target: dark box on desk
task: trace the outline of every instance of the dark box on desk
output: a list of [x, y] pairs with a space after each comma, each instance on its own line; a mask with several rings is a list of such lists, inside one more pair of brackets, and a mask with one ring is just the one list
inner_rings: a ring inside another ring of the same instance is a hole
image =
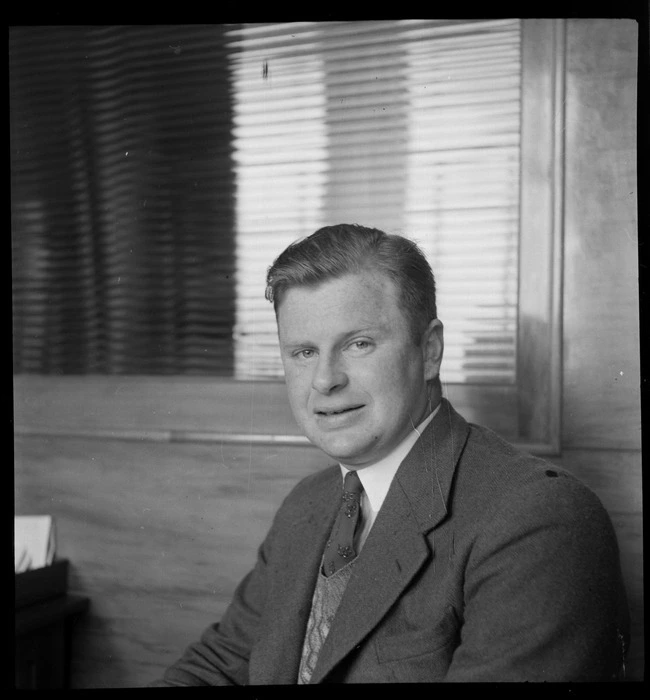
[[68, 580], [68, 559], [55, 560], [50, 566], [48, 566], [15, 574], [15, 605], [16, 609], [65, 594], [67, 590]]

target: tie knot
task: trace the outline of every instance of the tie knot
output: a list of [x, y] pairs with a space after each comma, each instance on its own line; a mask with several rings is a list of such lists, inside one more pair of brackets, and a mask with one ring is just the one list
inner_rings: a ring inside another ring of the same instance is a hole
[[348, 471], [344, 477], [343, 492], [344, 490], [343, 497], [345, 499], [355, 497], [360, 495], [363, 490], [363, 486], [356, 471]]

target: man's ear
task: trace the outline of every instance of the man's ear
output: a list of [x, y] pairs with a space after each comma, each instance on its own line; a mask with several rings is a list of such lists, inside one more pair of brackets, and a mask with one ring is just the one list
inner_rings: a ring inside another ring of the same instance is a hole
[[424, 332], [422, 340], [422, 346], [424, 357], [424, 367], [425, 375], [424, 377], [427, 382], [435, 379], [439, 376], [441, 363], [443, 358], [444, 344], [443, 323], [437, 318], [431, 321]]

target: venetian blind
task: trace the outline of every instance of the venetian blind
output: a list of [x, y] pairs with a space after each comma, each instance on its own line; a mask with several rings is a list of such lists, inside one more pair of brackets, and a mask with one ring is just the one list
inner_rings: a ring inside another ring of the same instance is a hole
[[12, 213], [14, 369], [17, 373], [64, 374], [214, 374], [230, 376], [233, 370], [232, 331], [234, 320], [234, 179], [231, 156], [231, 96], [222, 26], [72, 26], [12, 27], [9, 39]]
[[517, 234], [519, 171], [520, 30], [518, 20], [458, 21], [429, 20], [222, 25], [11, 27], [9, 39], [13, 333], [16, 373], [203, 374], [251, 379], [282, 376], [272, 307], [264, 298], [265, 269], [285, 245], [323, 225], [347, 220], [409, 235], [424, 247], [439, 281], [438, 312], [447, 330], [443, 380], [450, 381], [513, 381], [516, 326]]
[[439, 316], [445, 325], [446, 346], [443, 379], [449, 382], [513, 382], [515, 377], [521, 70], [520, 20], [426, 20], [257, 24], [234, 27], [227, 33], [234, 99], [233, 153], [237, 187], [235, 373], [241, 379], [282, 376], [273, 310], [264, 298], [264, 276], [269, 263], [290, 242], [330, 223], [358, 223], [405, 235], [417, 241], [428, 255], [437, 279]]

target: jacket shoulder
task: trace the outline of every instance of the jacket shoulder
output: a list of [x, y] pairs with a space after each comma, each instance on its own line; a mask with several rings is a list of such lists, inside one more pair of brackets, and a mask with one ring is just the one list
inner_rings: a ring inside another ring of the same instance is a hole
[[469, 424], [470, 433], [457, 468], [455, 488], [456, 505], [464, 504], [476, 517], [480, 512], [486, 517], [502, 509], [510, 510], [520, 501], [534, 500], [536, 510], [556, 508], [567, 515], [588, 512], [607, 518], [604, 508], [595, 493], [575, 476], [565, 469], [541, 457], [532, 455], [507, 442], [491, 430], [482, 426]]
[[468, 424], [470, 430], [461, 461], [461, 467], [472, 472], [472, 478], [478, 483], [489, 480], [502, 486], [507, 484], [514, 485], [527, 483], [548, 478], [563, 478], [579, 484], [582, 482], [565, 469], [554, 464], [542, 457], [533, 455], [502, 438], [489, 428], [474, 424]]

